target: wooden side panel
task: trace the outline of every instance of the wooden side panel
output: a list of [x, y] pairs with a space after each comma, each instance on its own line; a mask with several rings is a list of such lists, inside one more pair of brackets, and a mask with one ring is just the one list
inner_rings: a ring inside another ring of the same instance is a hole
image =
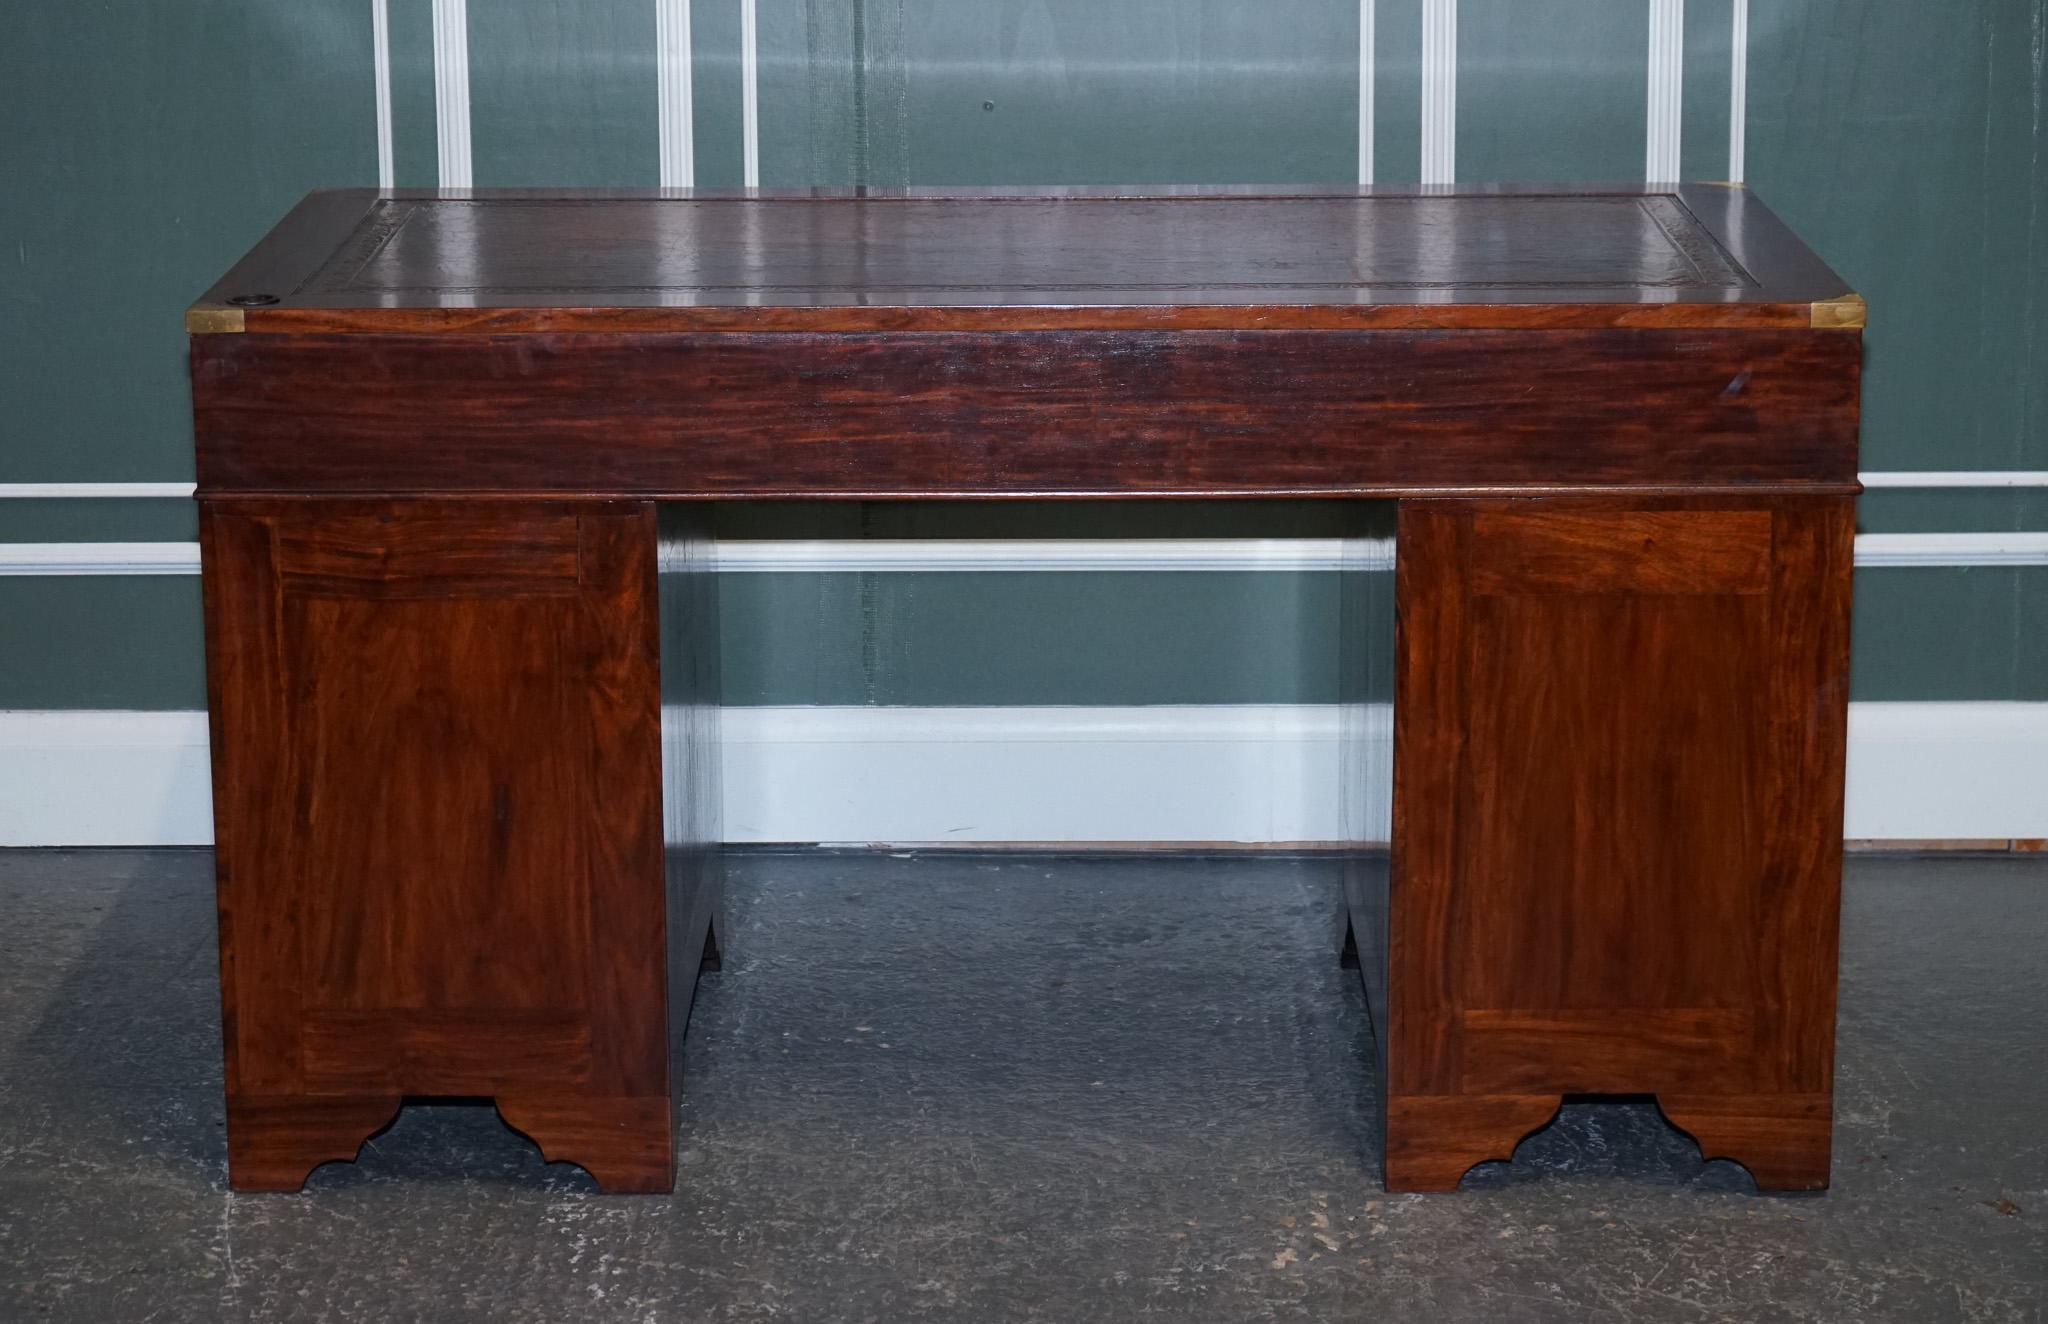
[[[1656, 1093], [1677, 1100], [1709, 1130], [1728, 1111], [1700, 1100], [1741, 1099], [1733, 1158], [1760, 1125], [1800, 1133], [1756, 1150], [1758, 1181], [1825, 1184], [1825, 1112], [1810, 1105], [1830, 1088], [1840, 854], [1850, 530], [1847, 501], [1821, 498], [1742, 506], [1702, 499], [1631, 505], [1570, 501], [1420, 502], [1403, 505], [1400, 533], [1396, 815], [1390, 929], [1391, 1090], [1395, 1104], [1390, 1119], [1452, 1116], [1466, 1099], [1480, 1116], [1499, 1101], [1589, 1093]], [[1452, 1163], [1418, 1134], [1389, 1139], [1389, 1183], [1436, 1181]], [[1798, 1097], [1777, 1115], [1758, 1098]], [[1787, 1154], [1820, 1161], [1797, 1173]]]
[[453, 1095], [590, 1088], [592, 1069], [590, 1018], [579, 1009], [534, 1011], [494, 1008], [415, 1012], [386, 1006], [357, 1010], [320, 1010], [306, 1014], [301, 1033], [306, 1089], [315, 1094]]
[[1475, 512], [1467, 545], [1469, 593], [1499, 597], [1550, 594], [1624, 593], [1642, 596], [1764, 593], [1769, 584], [1771, 514], [1766, 511], [1635, 511], [1612, 513], [1566, 510]]
[[578, 518], [567, 512], [501, 527], [479, 521], [473, 508], [447, 505], [407, 510], [348, 510], [310, 527], [290, 522], [276, 530], [277, 569], [295, 596], [385, 600], [575, 596], [582, 564]]
[[1770, 689], [1766, 743], [1769, 816], [1764, 827], [1761, 899], [1769, 917], [1756, 957], [1763, 1004], [1774, 1014], [1760, 1022], [1755, 1069], [1760, 1090], [1830, 1099], [1833, 1081], [1854, 544], [1854, 504], [1839, 500], [1790, 503], [1778, 510], [1774, 527]]
[[[1358, 970], [1365, 996], [1379, 1080], [1386, 1080], [1387, 909], [1392, 781], [1384, 707], [1392, 692], [1394, 587], [1389, 576], [1377, 572], [1369, 545], [1394, 535], [1396, 510], [1391, 502], [1352, 502], [1345, 505], [1346, 545], [1343, 568], [1338, 574], [1339, 752], [1340, 836], [1346, 847], [1338, 922], [1340, 960]], [[1376, 1091], [1376, 1128], [1384, 1130], [1385, 1088]]]
[[1466, 521], [1405, 502], [1398, 518], [1396, 575], [1395, 776], [1387, 927], [1387, 1092], [1390, 1097], [1453, 1094], [1460, 1074], [1456, 1025], [1458, 971], [1445, 959], [1457, 892], [1457, 816], [1446, 808], [1457, 803], [1464, 742], [1462, 664], [1465, 647], [1465, 601], [1460, 574]]
[[[295, 1187], [319, 1158], [293, 1108], [323, 1117], [387, 1115], [404, 1094], [468, 1094], [532, 1102], [528, 1116], [565, 1117], [580, 1101], [653, 1100], [666, 1152], [668, 1092], [653, 510], [643, 503], [215, 501], [202, 505], [231, 1146], [236, 1186]], [[565, 1156], [642, 1186], [649, 1180], [644, 1135], [623, 1170], [602, 1148]]]
[[1423, 331], [1419, 330], [810, 334], [228, 335], [195, 337], [192, 358], [202, 492], [574, 492], [695, 497], [1468, 492], [1505, 487], [1846, 485], [1853, 483], [1859, 342], [1855, 335], [1786, 331]]
[[665, 572], [661, 577], [661, 654], [664, 737], [664, 846], [669, 910], [670, 1054], [679, 1063], [701, 971], [721, 968], [723, 880], [719, 731], [721, 689], [718, 582], [707, 507], [674, 504], [661, 507], [660, 520]]
[[572, 706], [583, 703], [591, 734], [582, 790], [556, 807], [582, 830], [591, 889], [589, 898], [590, 1006], [595, 1052], [593, 1093], [619, 1098], [666, 1099], [670, 1092], [667, 1017], [666, 902], [662, 803], [657, 520], [652, 503], [638, 503], [625, 516], [581, 518], [582, 588], [576, 644], [547, 678], [572, 694], [570, 723], [584, 716]]
[[[579, 1006], [590, 977], [588, 900], [574, 884], [587, 870], [586, 842], [568, 802], [587, 803], [592, 730], [571, 711], [577, 698], [547, 676], [574, 598], [519, 596], [509, 581], [490, 596], [430, 600], [312, 595], [295, 591], [286, 575], [277, 626], [292, 727], [282, 810], [294, 814], [289, 870], [304, 899], [319, 899], [318, 923], [300, 910], [297, 983], [309, 1009], [356, 1010], [411, 1008], [533, 1010]], [[556, 732], [554, 749], [533, 749], [538, 732]]]
[[[1746, 595], [1677, 597], [1598, 592], [1581, 595], [1469, 595], [1462, 715], [1466, 741], [1455, 801], [1458, 824], [1449, 925], [1463, 944], [1453, 995], [1461, 1010], [1702, 1009], [1748, 1006], [1754, 993], [1753, 956], [1738, 936], [1752, 933], [1764, 817], [1762, 745], [1764, 598]], [[1559, 1086], [1586, 1091], [1623, 1088], [1592, 1075]], [[1466, 1061], [1465, 1075], [1486, 1074], [1484, 1062]]]
[[[200, 510], [218, 909], [226, 1091], [229, 1097], [295, 1096], [304, 1093], [300, 1038], [303, 997], [296, 889], [284, 880], [296, 851], [291, 799], [286, 793], [295, 727], [280, 636], [282, 597], [272, 525], [262, 518], [236, 518], [203, 503]], [[378, 1126], [397, 1110], [393, 1099]]]

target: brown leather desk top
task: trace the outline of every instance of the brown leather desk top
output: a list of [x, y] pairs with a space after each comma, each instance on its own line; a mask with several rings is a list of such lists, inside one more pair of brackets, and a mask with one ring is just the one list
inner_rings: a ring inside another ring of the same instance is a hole
[[1280, 195], [1209, 188], [1133, 196], [1102, 190], [983, 193], [788, 194], [330, 191], [312, 195], [195, 308], [194, 330], [322, 331], [805, 330], [1576, 326], [1803, 327], [1857, 317], [1845, 286], [1745, 189], [1704, 186], [1659, 193], [1530, 191], [1427, 194], [1353, 190]]

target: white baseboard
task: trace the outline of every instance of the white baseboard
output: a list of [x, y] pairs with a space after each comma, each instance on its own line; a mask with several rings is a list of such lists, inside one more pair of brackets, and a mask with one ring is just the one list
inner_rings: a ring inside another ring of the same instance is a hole
[[1875, 840], [2048, 839], [2048, 703], [1897, 703], [1851, 704], [1847, 802], [1848, 838]]
[[[723, 712], [726, 837], [730, 841], [905, 842], [1001, 841], [1290, 842], [1339, 839], [1341, 710], [1333, 706], [1238, 706], [915, 708], [737, 708]], [[1362, 737], [1383, 766], [1376, 784], [1390, 785], [1389, 717], [1384, 708], [1359, 710]], [[1385, 836], [1384, 813], [1359, 825], [1363, 834]]]
[[[1096, 708], [734, 708], [723, 713], [726, 832], [733, 842], [962, 842], [993, 841], [1297, 842], [1341, 839], [1341, 785], [1361, 780], [1340, 767], [1342, 712], [1333, 706], [1246, 706]], [[206, 722], [200, 713], [0, 712], [0, 845], [204, 845], [211, 839]], [[1846, 837], [1874, 841], [2048, 838], [2048, 703], [1889, 703], [1853, 705]], [[1364, 785], [1386, 787], [1387, 715], [1384, 708], [1363, 711]], [[1384, 835], [1384, 805], [1352, 829]]]
[[0, 846], [89, 845], [206, 845], [212, 841], [207, 719], [204, 712], [68, 711], [0, 711]]

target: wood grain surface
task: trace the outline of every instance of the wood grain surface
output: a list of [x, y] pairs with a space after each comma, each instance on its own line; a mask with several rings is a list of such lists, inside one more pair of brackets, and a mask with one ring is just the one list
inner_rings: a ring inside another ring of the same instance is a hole
[[697, 497], [1385, 494], [1562, 486], [1664, 487], [1821, 485], [1841, 490], [1854, 483], [1860, 341], [1845, 333], [1611, 330], [1527, 332], [1064, 332], [958, 335], [203, 336], [194, 338], [193, 373], [201, 492], [545, 492]]
[[[202, 510], [230, 1127], [236, 1187], [295, 1187], [315, 1163], [347, 1154], [408, 1095], [498, 1096], [555, 1152], [628, 1189], [666, 1189], [670, 1079], [654, 519], [647, 504], [301, 502], [204, 504]], [[703, 943], [708, 914], [692, 895], [690, 921]]]
[[1398, 1190], [1454, 1186], [1468, 1156], [1497, 1157], [1528, 1129], [1529, 1104], [1502, 1111], [1499, 1099], [1650, 1093], [1714, 1155], [1745, 1162], [1761, 1186], [1825, 1186], [1827, 1109], [1812, 1106], [1831, 1089], [1853, 503], [1841, 498], [1788, 498], [1752, 504], [1699, 499], [1631, 504], [1584, 501], [1404, 502], [1399, 526], [1395, 808], [1384, 1019], [1388, 1032], [1388, 1184]]

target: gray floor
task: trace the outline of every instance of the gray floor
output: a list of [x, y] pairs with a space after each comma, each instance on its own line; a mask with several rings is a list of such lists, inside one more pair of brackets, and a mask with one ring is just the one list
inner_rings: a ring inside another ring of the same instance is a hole
[[1855, 860], [1847, 889], [1835, 1190], [1819, 1198], [1758, 1197], [1738, 1167], [1707, 1164], [1646, 1105], [1581, 1104], [1450, 1197], [1386, 1197], [1376, 1186], [1368, 1030], [1357, 982], [1331, 955], [1332, 866], [1313, 859], [754, 855], [734, 861], [725, 973], [706, 978], [684, 1066], [679, 1187], [673, 1199], [597, 1196], [578, 1169], [546, 1165], [485, 1108], [414, 1105], [352, 1165], [325, 1166], [297, 1197], [225, 1194], [208, 855], [194, 852], [0, 852], [0, 1319], [649, 1321], [1616, 1320], [2041, 1321], [2048, 1306], [2048, 979], [2048, 859]]

